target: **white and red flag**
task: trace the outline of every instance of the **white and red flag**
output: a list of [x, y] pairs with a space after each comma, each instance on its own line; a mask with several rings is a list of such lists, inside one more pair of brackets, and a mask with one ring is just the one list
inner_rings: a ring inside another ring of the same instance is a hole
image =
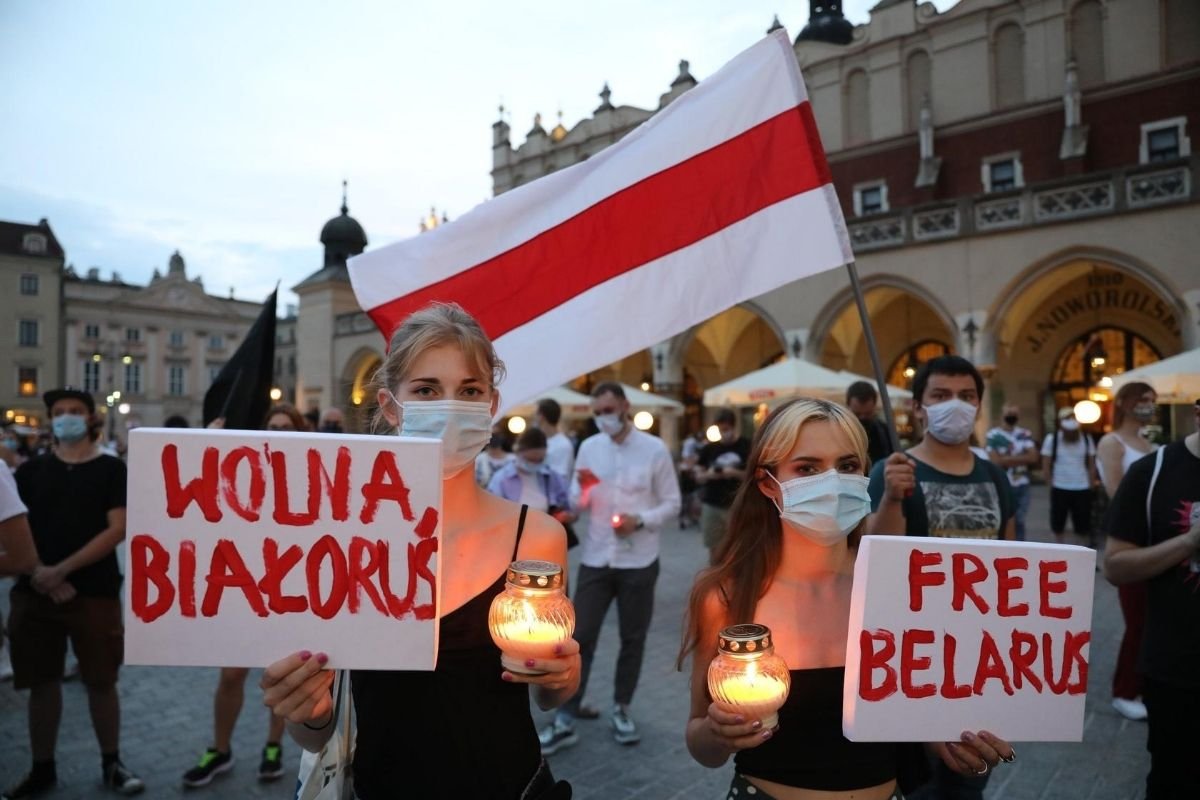
[[456, 301], [481, 322], [509, 368], [502, 408], [536, 398], [538, 393], [665, 340], [738, 303], [805, 276], [849, 263], [853, 254], [805, 88], [787, 33], [781, 29], [758, 42], [615, 144], [589, 159], [493, 198], [448, 225], [353, 258], [348, 267], [358, 301], [386, 336], [410, 313], [434, 301]]

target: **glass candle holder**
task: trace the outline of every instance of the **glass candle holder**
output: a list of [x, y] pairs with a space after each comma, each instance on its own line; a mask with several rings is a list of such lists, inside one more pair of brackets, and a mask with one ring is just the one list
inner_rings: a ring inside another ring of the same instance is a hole
[[501, 661], [504, 668], [513, 673], [536, 675], [545, 673], [524, 666], [529, 658], [542, 659], [555, 657], [555, 647], [572, 637], [575, 621], [573, 605], [564, 593], [563, 568], [552, 562], [525, 560], [513, 562], [508, 569], [505, 589], [493, 599], [489, 612], [489, 627], [494, 642], [501, 651]]
[[778, 723], [778, 710], [785, 702], [790, 689], [790, 675], [786, 662], [774, 653], [771, 631], [765, 626], [757, 624], [740, 624], [725, 628], [718, 636], [718, 654], [708, 666], [707, 681], [710, 695], [719, 708], [730, 713], [741, 714], [747, 721], [760, 720], [764, 729], [774, 728]]

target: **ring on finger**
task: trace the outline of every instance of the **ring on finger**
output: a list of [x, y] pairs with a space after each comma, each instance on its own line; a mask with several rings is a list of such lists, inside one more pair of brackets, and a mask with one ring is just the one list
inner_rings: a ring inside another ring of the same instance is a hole
[[982, 776], [988, 773], [990, 768], [988, 763], [984, 760], [982, 768], [977, 770], [973, 770], [974, 774], [978, 776]]
[[1007, 757], [1003, 756], [1000, 756], [1001, 760], [1006, 763], [1011, 763], [1015, 762], [1016, 758], [1015, 748], [1011, 748], [1010, 753]]

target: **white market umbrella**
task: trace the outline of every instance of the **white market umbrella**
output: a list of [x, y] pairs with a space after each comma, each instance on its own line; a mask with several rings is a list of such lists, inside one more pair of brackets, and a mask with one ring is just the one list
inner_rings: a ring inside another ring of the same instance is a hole
[[1190, 404], [1200, 397], [1200, 348], [1196, 348], [1113, 377], [1113, 392], [1131, 381], [1139, 381], [1149, 384], [1158, 395], [1158, 403]]
[[591, 399], [589, 395], [578, 392], [564, 386], [560, 386], [541, 393], [536, 397], [510, 408], [504, 412], [503, 416], [514, 416], [531, 417], [536, 409], [536, 405], [539, 400], [547, 398], [555, 400], [561, 406], [564, 417], [572, 417], [589, 416], [591, 412], [590, 407]]
[[[832, 370], [802, 359], [789, 358], [709, 389], [704, 394], [705, 406], [748, 405], [777, 402], [801, 396], [811, 396], [843, 402], [846, 389], [855, 381], [867, 379], [850, 372]], [[912, 396], [908, 391], [888, 385], [889, 396], [894, 399]]]
[[684, 407], [682, 403], [673, 399], [645, 391], [622, 383], [620, 385], [624, 391], [627, 399], [633, 408], [663, 412], [670, 411], [682, 412]]

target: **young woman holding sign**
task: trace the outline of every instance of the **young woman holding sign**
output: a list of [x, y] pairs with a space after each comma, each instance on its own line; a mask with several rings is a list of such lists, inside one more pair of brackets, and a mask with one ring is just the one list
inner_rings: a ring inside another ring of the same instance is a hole
[[[358, 735], [353, 768], [355, 795], [362, 800], [403, 797], [537, 798], [553, 782], [543, 762], [529, 706], [529, 683], [541, 708], [553, 708], [575, 694], [579, 680], [578, 644], [568, 639], [556, 658], [526, 662], [545, 675], [519, 675], [503, 670], [486, 622], [491, 600], [503, 590], [507, 566], [515, 559], [536, 559], [566, 565], [567, 547], [563, 527], [550, 517], [490, 494], [476, 484], [472, 465], [489, 438], [504, 368], [479, 324], [457, 305], [435, 304], [409, 316], [393, 334], [385, 362], [376, 374], [379, 408], [386, 425], [402, 434], [442, 438], [443, 506], [439, 551], [441, 560], [440, 633], [437, 669], [432, 672], [351, 672]], [[264, 703], [287, 721], [290, 735], [307, 750], [318, 751], [332, 732], [331, 673], [324, 653], [303, 651], [272, 664], [263, 675]]]
[[[714, 566], [700, 573], [693, 588], [679, 663], [692, 654], [691, 715], [686, 730], [688, 749], [700, 764], [718, 768], [733, 754], [737, 770], [729, 796], [785, 800], [893, 800], [903, 797], [898, 783], [906, 746], [888, 743], [852, 743], [842, 736], [842, 690], [855, 550], [851, 543], [869, 510], [867, 442], [863, 429], [848, 410], [823, 400], [797, 399], [775, 410], [758, 430], [747, 464], [747, 471], [730, 511], [728, 532], [714, 552]], [[714, 705], [707, 688], [706, 671], [717, 650], [718, 632], [728, 625], [756, 621], [773, 631], [775, 652], [787, 662], [792, 685], [775, 729], [764, 729], [761, 721], [727, 713]], [[1014, 757], [1011, 745], [986, 732], [963, 735], [961, 742], [927, 744], [953, 771], [978, 774]]]

